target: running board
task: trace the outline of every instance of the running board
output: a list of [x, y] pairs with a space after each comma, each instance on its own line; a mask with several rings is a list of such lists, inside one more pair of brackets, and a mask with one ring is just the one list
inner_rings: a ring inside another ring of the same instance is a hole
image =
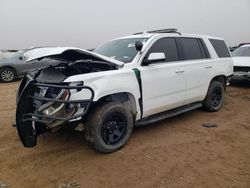
[[200, 102], [196, 102], [198, 103], [194, 103], [180, 107], [157, 114], [153, 115], [150, 116], [137, 121], [136, 124], [136, 126], [144, 126], [150, 124], [155, 123], [159, 121], [163, 120], [167, 118], [175, 116], [189, 111], [202, 107], [202, 103]]

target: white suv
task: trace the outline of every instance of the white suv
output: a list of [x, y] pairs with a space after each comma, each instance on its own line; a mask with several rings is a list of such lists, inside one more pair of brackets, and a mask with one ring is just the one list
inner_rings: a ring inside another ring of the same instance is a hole
[[[29, 147], [36, 146], [36, 137], [46, 131], [55, 131], [64, 126], [70, 126], [80, 131], [84, 131], [86, 139], [100, 152], [112, 152], [124, 146], [131, 134], [133, 127], [153, 123], [168, 117], [201, 107], [207, 111], [214, 112], [221, 108], [224, 98], [225, 88], [228, 83], [229, 78], [233, 73], [233, 65], [229, 51], [223, 39], [214, 37], [182, 34], [173, 29], [166, 29], [139, 33], [110, 41], [91, 52], [74, 48], [59, 48], [55, 50], [50, 50], [48, 54], [41, 57], [35, 57], [38, 61], [45, 58], [49, 61], [56, 59], [62, 62], [57, 65], [30, 72], [21, 82], [17, 95], [16, 123], [19, 135], [24, 146]], [[31, 62], [35, 59], [27, 57]]]

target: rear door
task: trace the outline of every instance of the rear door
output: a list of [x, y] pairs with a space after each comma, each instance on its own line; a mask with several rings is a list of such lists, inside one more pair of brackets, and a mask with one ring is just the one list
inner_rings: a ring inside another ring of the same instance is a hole
[[182, 58], [185, 65], [186, 75], [187, 79], [186, 92], [186, 99], [185, 104], [196, 102], [203, 100], [205, 95], [206, 95], [208, 86], [210, 81], [210, 77], [212, 69], [213, 64], [208, 51], [202, 39], [198, 38], [193, 38], [183, 37], [179, 39], [179, 43], [177, 43], [181, 45], [181, 58]]
[[172, 37], [168, 37], [160, 39], [154, 43], [147, 53], [144, 59], [148, 57], [150, 53], [165, 53], [166, 61], [160, 62], [155, 62], [146, 66], [141, 66], [139, 69], [141, 73], [142, 88], [143, 108], [143, 117], [144, 117], [161, 112], [178, 107], [183, 105], [185, 101], [186, 79], [185, 69], [184, 64], [179, 61], [179, 55], [177, 46], [176, 39]]

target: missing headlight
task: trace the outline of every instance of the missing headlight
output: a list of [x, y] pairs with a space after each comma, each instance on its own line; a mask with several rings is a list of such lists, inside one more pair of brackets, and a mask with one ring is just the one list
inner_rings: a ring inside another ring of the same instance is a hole
[[[42, 105], [38, 108], [38, 112], [42, 112], [45, 115], [53, 115], [62, 109], [65, 105], [64, 103], [54, 102], [48, 102]], [[69, 91], [64, 89], [63, 88], [60, 92], [55, 98], [59, 100], [65, 100], [65, 101], [69, 99], [70, 95]]]

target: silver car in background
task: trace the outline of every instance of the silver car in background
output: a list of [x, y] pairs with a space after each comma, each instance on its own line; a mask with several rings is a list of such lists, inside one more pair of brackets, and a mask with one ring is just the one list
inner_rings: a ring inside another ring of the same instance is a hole
[[22, 50], [5, 50], [7, 51], [1, 50], [0, 53], [0, 81], [3, 82], [9, 82], [13, 81], [18, 77], [23, 76], [25, 73], [21, 71], [20, 70], [21, 67], [19, 66], [25, 65], [25, 61], [23, 56], [22, 55], [24, 51]]
[[60, 61], [56, 59], [51, 60], [51, 58], [49, 61], [45, 59], [32, 61], [27, 61], [27, 59], [29, 59], [33, 57], [40, 56], [41, 54], [46, 56], [46, 54], [50, 55], [50, 52], [56, 49], [58, 49], [58, 50], [62, 48], [69, 49], [74, 49], [76, 48], [68, 47], [35, 47], [37, 48], [32, 48], [24, 50], [12, 50], [0, 51], [0, 82], [10, 82], [14, 81], [19, 78], [23, 77], [26, 73], [32, 70], [37, 69], [43, 68], [60, 63]]

